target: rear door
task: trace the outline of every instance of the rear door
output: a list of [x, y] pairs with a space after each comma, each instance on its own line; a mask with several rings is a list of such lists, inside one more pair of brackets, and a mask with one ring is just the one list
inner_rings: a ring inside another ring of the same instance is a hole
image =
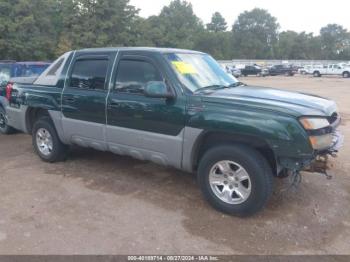
[[105, 139], [106, 115], [106, 100], [108, 92], [108, 87], [114, 55], [111, 53], [85, 54], [77, 54], [72, 62], [65, 85], [62, 97], [62, 111], [63, 117], [62, 121], [65, 137], [72, 142], [79, 145], [92, 147], [99, 150], [106, 150]]

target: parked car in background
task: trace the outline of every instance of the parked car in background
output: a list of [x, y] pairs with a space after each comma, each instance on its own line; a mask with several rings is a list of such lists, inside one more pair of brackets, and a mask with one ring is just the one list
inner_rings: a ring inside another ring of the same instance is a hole
[[309, 74], [309, 69], [313, 66], [309, 65], [305, 65], [305, 66], [299, 68], [297, 72], [298, 72], [298, 74], [304, 75]]
[[272, 76], [283, 75], [290, 76], [294, 76], [295, 72], [296, 74], [296, 69], [293, 67], [289, 65], [275, 65], [269, 68], [269, 75]]
[[350, 67], [350, 62], [348, 63], [341, 63], [337, 64], [340, 65], [342, 67]]
[[12, 78], [17, 77], [37, 77], [52, 63], [46, 62], [20, 62], [4, 60], [0, 61], [0, 83], [7, 82]]
[[[0, 60], [0, 96], [6, 97], [8, 94], [8, 86], [10, 86], [14, 83], [29, 84], [33, 83], [38, 77], [40, 75], [49, 67], [51, 63], [47, 62], [18, 62], [10, 60]], [[12, 133], [15, 129], [7, 125], [7, 114], [5, 106], [0, 106], [0, 133]]]
[[234, 66], [228, 66], [230, 65], [226, 66], [226, 68], [225, 68], [227, 72], [228, 73], [232, 75], [237, 78], [238, 78], [242, 75], [241, 70], [237, 68]]
[[244, 76], [254, 75], [259, 76], [264, 76], [268, 75], [268, 71], [263, 69], [260, 67], [256, 65], [246, 65], [245, 67], [241, 69], [241, 74]]
[[350, 76], [350, 66], [343, 65], [337, 64], [329, 64], [331, 65], [327, 65], [320, 67], [314, 67], [309, 70], [311, 70], [314, 77], [320, 77], [323, 75], [337, 75], [341, 76], [345, 78], [349, 78]]
[[273, 191], [273, 177], [297, 176], [302, 169], [321, 166], [317, 161], [323, 156], [336, 154], [343, 139], [337, 128], [340, 124], [340, 117], [335, 103], [325, 98], [282, 90], [245, 85], [226, 73], [212, 57], [204, 53], [186, 50], [153, 48], [123, 48], [86, 49], [66, 53], [51, 66], [32, 84], [8, 84], [5, 97], [0, 96], [0, 108], [6, 109], [8, 116], [0, 115], [0, 131], [7, 125], [32, 135], [32, 143], [35, 151], [44, 162], [64, 161], [69, 145], [77, 145], [115, 153], [174, 167], [192, 173], [197, 173], [198, 183], [205, 197], [212, 206], [223, 212], [240, 216], [252, 215], [264, 207]]
[[305, 74], [307, 74], [314, 75], [312, 74], [316, 71], [314, 70], [319, 70], [323, 68], [324, 66], [320, 64], [316, 65], [318, 64], [314, 65], [311, 65], [307, 67], [305, 67]]
[[233, 68], [232, 71], [232, 75], [237, 78], [241, 77], [242, 75], [241, 70], [237, 68]]

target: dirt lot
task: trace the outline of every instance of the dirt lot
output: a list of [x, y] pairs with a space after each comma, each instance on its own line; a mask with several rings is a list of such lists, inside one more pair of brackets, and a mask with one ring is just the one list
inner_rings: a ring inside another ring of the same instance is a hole
[[[30, 137], [21, 133], [6, 137], [0, 135], [0, 254], [204, 254], [350, 254], [350, 146], [350, 142], [346, 138], [343, 150], [337, 159], [333, 161], [335, 178], [329, 181], [317, 174], [303, 174], [303, 183], [296, 189], [279, 193], [286, 185], [286, 181], [277, 181], [276, 192], [264, 211], [252, 218], [241, 219], [224, 215], [212, 209], [202, 198], [196, 183], [195, 177], [176, 170], [165, 168], [123, 157], [82, 149], [74, 149], [66, 162], [57, 164], [47, 164], [42, 162], [33, 154]], [[247, 83], [282, 88], [316, 94], [332, 98], [337, 101], [344, 120], [341, 129], [346, 137], [350, 137], [350, 79], [299, 77], [269, 77], [265, 78], [252, 77], [240, 79]]]

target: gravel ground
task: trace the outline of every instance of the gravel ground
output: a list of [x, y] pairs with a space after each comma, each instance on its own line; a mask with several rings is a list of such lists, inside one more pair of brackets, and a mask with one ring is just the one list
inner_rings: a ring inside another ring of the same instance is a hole
[[[30, 137], [23, 134], [16, 134], [11, 136], [0, 136], [0, 254], [214, 254], [350, 254], [350, 162], [348, 156], [350, 152], [349, 141], [345, 140], [344, 146], [338, 157], [332, 161], [335, 178], [327, 181], [322, 175], [303, 173], [303, 183], [297, 188], [284, 191], [288, 180], [278, 180], [274, 195], [265, 210], [252, 218], [242, 219], [224, 215], [212, 209], [202, 198], [193, 175], [120, 156], [83, 149], [73, 149], [66, 163], [46, 164], [39, 160], [32, 150]], [[268, 86], [322, 95], [336, 100], [344, 121], [341, 128], [346, 137], [350, 137], [350, 79], [298, 77], [253, 77], [241, 78], [242, 81], [250, 84]]]

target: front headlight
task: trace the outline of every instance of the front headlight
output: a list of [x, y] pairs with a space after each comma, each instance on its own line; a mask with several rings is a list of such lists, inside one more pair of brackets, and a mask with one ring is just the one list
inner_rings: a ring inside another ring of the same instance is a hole
[[329, 121], [325, 118], [312, 118], [306, 117], [304, 118], [300, 118], [300, 122], [306, 130], [315, 130], [327, 127], [328, 125], [329, 127]]
[[317, 150], [321, 150], [326, 149], [331, 147], [333, 143], [333, 135], [331, 134], [325, 134], [327, 135], [315, 136], [310, 136], [309, 139], [311, 144], [313, 148], [313, 149]]
[[[332, 145], [333, 141], [333, 135], [331, 134], [324, 134], [322, 135], [311, 135], [309, 138], [311, 144], [314, 150], [321, 150], [329, 148]], [[300, 118], [300, 122], [305, 129], [309, 131], [312, 130], [316, 130], [324, 128], [329, 126], [330, 125], [329, 121], [325, 118], [321, 118], [303, 117], [305, 118]]]

